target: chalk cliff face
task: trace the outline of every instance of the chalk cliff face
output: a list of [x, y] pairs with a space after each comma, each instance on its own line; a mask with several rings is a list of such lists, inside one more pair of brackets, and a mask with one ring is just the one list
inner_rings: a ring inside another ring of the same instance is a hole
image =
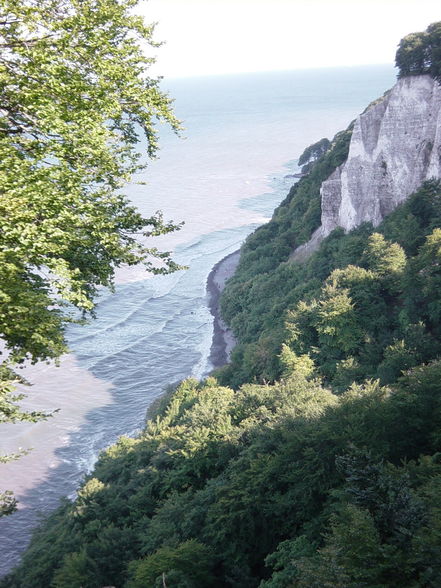
[[310, 242], [297, 249], [293, 256], [300, 258], [314, 249], [335, 227], [341, 227], [348, 231], [364, 222], [370, 222], [375, 226], [399, 204], [419, 188], [425, 179], [441, 178], [441, 86], [427, 74], [400, 79], [394, 87], [381, 99], [367, 109], [355, 122], [347, 160], [321, 185], [322, 225], [314, 234]]

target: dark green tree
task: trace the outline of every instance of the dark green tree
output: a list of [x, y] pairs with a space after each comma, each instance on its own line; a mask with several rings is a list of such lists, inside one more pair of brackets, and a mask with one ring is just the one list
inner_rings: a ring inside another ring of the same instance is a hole
[[64, 559], [63, 563], [59, 570], [55, 573], [52, 585], [55, 588], [95, 588], [96, 584], [94, 580], [95, 565], [93, 561], [89, 558], [84, 550], [84, 551], [67, 554]]
[[441, 82], [441, 22], [437, 22], [430, 25], [425, 32], [412, 33], [406, 36], [400, 41], [396, 55], [396, 66], [399, 70], [399, 77], [404, 77], [410, 75], [429, 74], [435, 79]]
[[428, 38], [426, 33], [413, 33], [406, 36], [400, 41], [396, 55], [396, 65], [399, 69], [399, 76], [404, 77], [410, 75], [415, 75], [429, 72], [430, 64], [430, 58], [428, 50]]
[[127, 588], [161, 587], [165, 585], [176, 586], [183, 588], [202, 588], [216, 585], [212, 570], [214, 562], [213, 554], [206, 546], [195, 540], [188, 540], [175, 548], [164, 547], [144, 559], [130, 564], [130, 573], [131, 579], [126, 583]]
[[305, 149], [299, 158], [298, 163], [299, 166], [302, 166], [302, 173], [308, 173], [315, 162], [329, 150], [331, 146], [331, 142], [326, 138], [322, 138], [321, 140], [311, 145]]

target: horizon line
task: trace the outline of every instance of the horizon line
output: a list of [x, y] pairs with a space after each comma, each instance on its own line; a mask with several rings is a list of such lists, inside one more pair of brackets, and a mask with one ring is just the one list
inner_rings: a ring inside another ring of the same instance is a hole
[[324, 65], [307, 67], [285, 68], [266, 70], [250, 70], [227, 72], [197, 73], [181, 74], [183, 75], [175, 74], [171, 75], [163, 74], [158, 74], [156, 77], [162, 81], [173, 80], [180, 80], [192, 78], [222, 77], [227, 76], [238, 76], [254, 74], [286, 73], [291, 72], [301, 72], [322, 70], [366, 68], [383, 66], [396, 67], [393, 62], [381, 62], [381, 63], [341, 65]]

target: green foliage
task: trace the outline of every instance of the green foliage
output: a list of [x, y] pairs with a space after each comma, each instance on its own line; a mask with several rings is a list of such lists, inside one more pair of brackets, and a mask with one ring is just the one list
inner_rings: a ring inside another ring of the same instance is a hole
[[319, 250], [302, 264], [283, 262], [263, 275], [250, 276], [249, 272], [238, 271], [225, 290], [225, 315], [240, 342], [233, 354], [231, 366], [219, 373], [220, 381], [235, 386], [253, 379], [273, 381], [286, 374], [286, 356], [288, 349], [298, 356], [309, 354], [319, 374], [323, 376], [338, 390], [342, 390], [353, 381], [361, 381], [367, 377], [380, 377], [383, 383], [393, 382], [404, 370], [437, 357], [441, 341], [437, 273], [439, 228], [441, 224], [441, 191], [439, 182], [429, 181], [374, 230], [366, 224], [346, 235], [338, 228], [322, 244]]
[[302, 173], [308, 173], [311, 171], [312, 167], [317, 160], [328, 151], [331, 146], [331, 142], [326, 138], [322, 138], [321, 140], [313, 144], [306, 148], [299, 158], [298, 163], [299, 166], [302, 166]]
[[2, 237], [0, 252], [2, 273], [0, 298], [2, 317], [2, 335], [15, 359], [30, 357], [35, 360], [58, 356], [65, 347], [59, 330], [68, 317], [53, 305], [54, 300], [64, 300], [90, 312], [98, 285], [112, 286], [114, 266], [144, 262], [150, 271], [164, 271], [152, 263], [151, 256], [159, 255], [165, 263], [165, 272], [175, 267], [168, 256], [151, 250], [136, 240], [136, 234], [159, 234], [177, 228], [170, 224], [164, 224], [160, 215], [144, 218], [133, 208], [119, 190], [143, 164], [136, 146], [143, 133], [147, 139], [146, 152], [153, 157], [158, 147], [154, 119], [165, 121], [178, 128], [170, 109], [170, 100], [158, 89], [158, 81], [145, 76], [144, 71], [153, 61], [142, 54], [141, 43], [153, 44], [152, 29], [131, 13], [135, 0], [115, 0], [55, 3], [49, 0], [37, 4], [23, 0], [14, 3], [8, 0], [2, 4], [2, 56], [0, 74], [2, 82], [2, 116], [0, 122], [1, 182], [3, 194], [1, 207]]
[[[441, 366], [438, 362], [414, 370], [388, 390], [374, 381], [352, 387], [336, 397], [319, 382], [296, 371], [285, 381], [272, 385], [246, 384], [235, 392], [218, 386], [212, 378], [203, 384], [190, 380], [181, 384], [139, 439], [124, 439], [102, 454], [94, 473], [79, 492], [77, 500], [53, 516], [34, 539], [21, 567], [1, 586], [25, 588], [44, 585], [71, 585], [161, 586], [164, 573], [167, 585], [197, 586], [259, 586], [278, 587], [296, 585], [381, 585], [388, 586], [411, 585], [423, 577], [439, 578], [439, 500], [432, 500], [441, 471], [438, 452], [441, 448]], [[422, 452], [433, 457], [417, 458]]]
[[399, 69], [399, 73], [400, 77], [428, 73], [430, 66], [428, 50], [428, 41], [427, 34], [423, 32], [421, 33], [413, 33], [406, 36], [401, 40], [396, 55], [396, 65]]
[[13, 492], [9, 491], [5, 491], [0, 493], [0, 517], [3, 516], [9, 515], [17, 510], [17, 502], [14, 497]]
[[[167, 585], [198, 586], [256, 586], [266, 578], [261, 586], [352, 585], [417, 585], [420, 577], [439, 578], [439, 501], [432, 498], [441, 469], [439, 462], [441, 415], [441, 368], [438, 362], [408, 374], [390, 390], [372, 382], [353, 387], [336, 397], [316, 381], [295, 373], [282, 383], [262, 386], [249, 383], [235, 392], [218, 386], [211, 378], [206, 384], [184, 381], [139, 439], [121, 441], [102, 455], [92, 476], [83, 486], [75, 503], [54, 514], [34, 540], [20, 568], [3, 586], [75, 585], [160, 586], [164, 573]], [[421, 452], [434, 456], [415, 461]]]
[[298, 576], [298, 567], [296, 563], [299, 559], [314, 555], [316, 549], [305, 536], [302, 535], [295, 539], [283, 541], [277, 546], [277, 550], [273, 553], [267, 556], [265, 563], [268, 568], [272, 568], [274, 572], [269, 580], [261, 582], [260, 588], [287, 588], [292, 586], [293, 582]]
[[[293, 186], [286, 198], [276, 210], [270, 223], [259, 228], [251, 235], [247, 239], [246, 243], [241, 252], [238, 275], [250, 278], [264, 273], [273, 271], [280, 262], [286, 261], [293, 248], [307, 241], [312, 233], [320, 225], [320, 187], [322, 182], [346, 159], [352, 131], [352, 124], [348, 129], [337, 134], [332, 141], [331, 148], [319, 158], [310, 173]], [[235, 275], [230, 283], [235, 284]]]
[[165, 585], [187, 588], [202, 588], [206, 586], [214, 586], [214, 577], [211, 570], [213, 566], [213, 556], [208, 548], [195, 540], [189, 540], [174, 548], [164, 547], [142, 560], [130, 564], [130, 573], [131, 579], [126, 583], [127, 588], [144, 588], [148, 586], [156, 586], [161, 587]]
[[320, 222], [320, 185], [347, 156], [351, 134], [351, 128], [336, 135], [329, 150], [317, 161], [309, 174], [294, 185], [284, 202], [276, 210], [270, 223], [256, 230], [247, 240], [242, 249], [239, 267], [223, 294], [221, 301], [222, 313], [231, 326], [240, 342], [246, 344], [244, 349], [240, 344], [234, 352], [233, 370], [225, 370], [229, 374], [227, 381], [235, 386], [255, 378], [273, 380], [281, 375], [277, 356], [280, 352], [284, 326], [283, 313], [296, 293], [296, 287], [302, 289], [303, 273], [286, 262], [293, 248], [307, 241]]
[[380, 277], [383, 277], [392, 274], [400, 274], [404, 270], [406, 263], [406, 256], [404, 251], [400, 245], [396, 243], [391, 243], [386, 240], [382, 234], [374, 233], [369, 237], [365, 254], [365, 261], [367, 266]]
[[159, 80], [148, 77], [146, 71], [153, 61], [143, 53], [145, 47], [157, 46], [152, 37], [153, 29], [132, 13], [137, 0], [67, 0], [63, 1], [3, 0], [0, 10], [2, 54], [0, 60], [1, 109], [0, 120], [0, 335], [7, 349], [1, 367], [0, 420], [32, 420], [47, 416], [21, 411], [17, 404], [21, 397], [13, 391], [18, 377], [12, 373], [17, 364], [57, 358], [66, 351], [64, 327], [73, 320], [72, 304], [85, 314], [92, 313], [98, 288], [104, 286], [112, 288], [115, 267], [141, 263], [152, 273], [167, 273], [178, 268], [167, 252], [161, 252], [144, 244], [147, 237], [175, 230], [178, 226], [164, 221], [159, 211], [146, 219], [129, 202], [121, 189], [157, 150], [157, 122], [167, 123], [177, 130], [179, 126], [171, 111], [171, 101], [159, 88]]
[[382, 562], [379, 537], [371, 516], [363, 509], [348, 504], [338, 517], [332, 518], [331, 529], [326, 546], [321, 549], [318, 554], [308, 558], [302, 558], [296, 561], [297, 575], [292, 585], [298, 587], [332, 587], [381, 586], [378, 582], [378, 570]]
[[429, 74], [434, 78], [441, 82], [441, 22], [430, 24], [425, 32], [413, 33], [406, 36], [400, 41], [396, 55], [396, 65], [399, 69], [399, 77], [404, 77], [410, 75]]
[[94, 568], [93, 561], [87, 557], [85, 551], [77, 553], [70, 553], [65, 556], [63, 564], [59, 570], [55, 573], [52, 585], [55, 588], [94, 588], [96, 585], [92, 575]]
[[[423, 497], [427, 487], [412, 479], [419, 469], [424, 469], [424, 462], [401, 468], [374, 462], [369, 456], [358, 451], [358, 455], [348, 456], [339, 460], [346, 472], [346, 481], [342, 493], [338, 493], [340, 504], [330, 519], [330, 529], [325, 538], [325, 545], [315, 554], [296, 560], [297, 572], [295, 586], [341, 585], [346, 586], [435, 586], [439, 578], [440, 557], [432, 552], [430, 561], [420, 542], [422, 537], [428, 538], [427, 527], [431, 528], [431, 533], [437, 534], [438, 523], [433, 518], [437, 501], [429, 502]], [[429, 486], [433, 487], [439, 484], [439, 476], [434, 472], [435, 476], [430, 479]]]
[[281, 353], [279, 358], [282, 368], [282, 374], [283, 378], [287, 378], [295, 376], [308, 377], [312, 375], [314, 371], [314, 362], [307, 354], [298, 356], [285, 344], [283, 344]]

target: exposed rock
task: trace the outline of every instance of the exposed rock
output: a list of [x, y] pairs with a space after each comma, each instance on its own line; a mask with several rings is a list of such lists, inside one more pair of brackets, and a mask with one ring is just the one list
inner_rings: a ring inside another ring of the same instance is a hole
[[320, 242], [337, 226], [349, 231], [364, 222], [370, 222], [375, 226], [411, 194], [417, 190], [426, 179], [441, 178], [441, 86], [427, 74], [401, 78], [393, 88], [357, 118], [354, 127], [347, 159], [321, 186], [322, 224], [316, 231], [309, 242], [295, 250], [291, 258], [300, 260], [317, 248]]

